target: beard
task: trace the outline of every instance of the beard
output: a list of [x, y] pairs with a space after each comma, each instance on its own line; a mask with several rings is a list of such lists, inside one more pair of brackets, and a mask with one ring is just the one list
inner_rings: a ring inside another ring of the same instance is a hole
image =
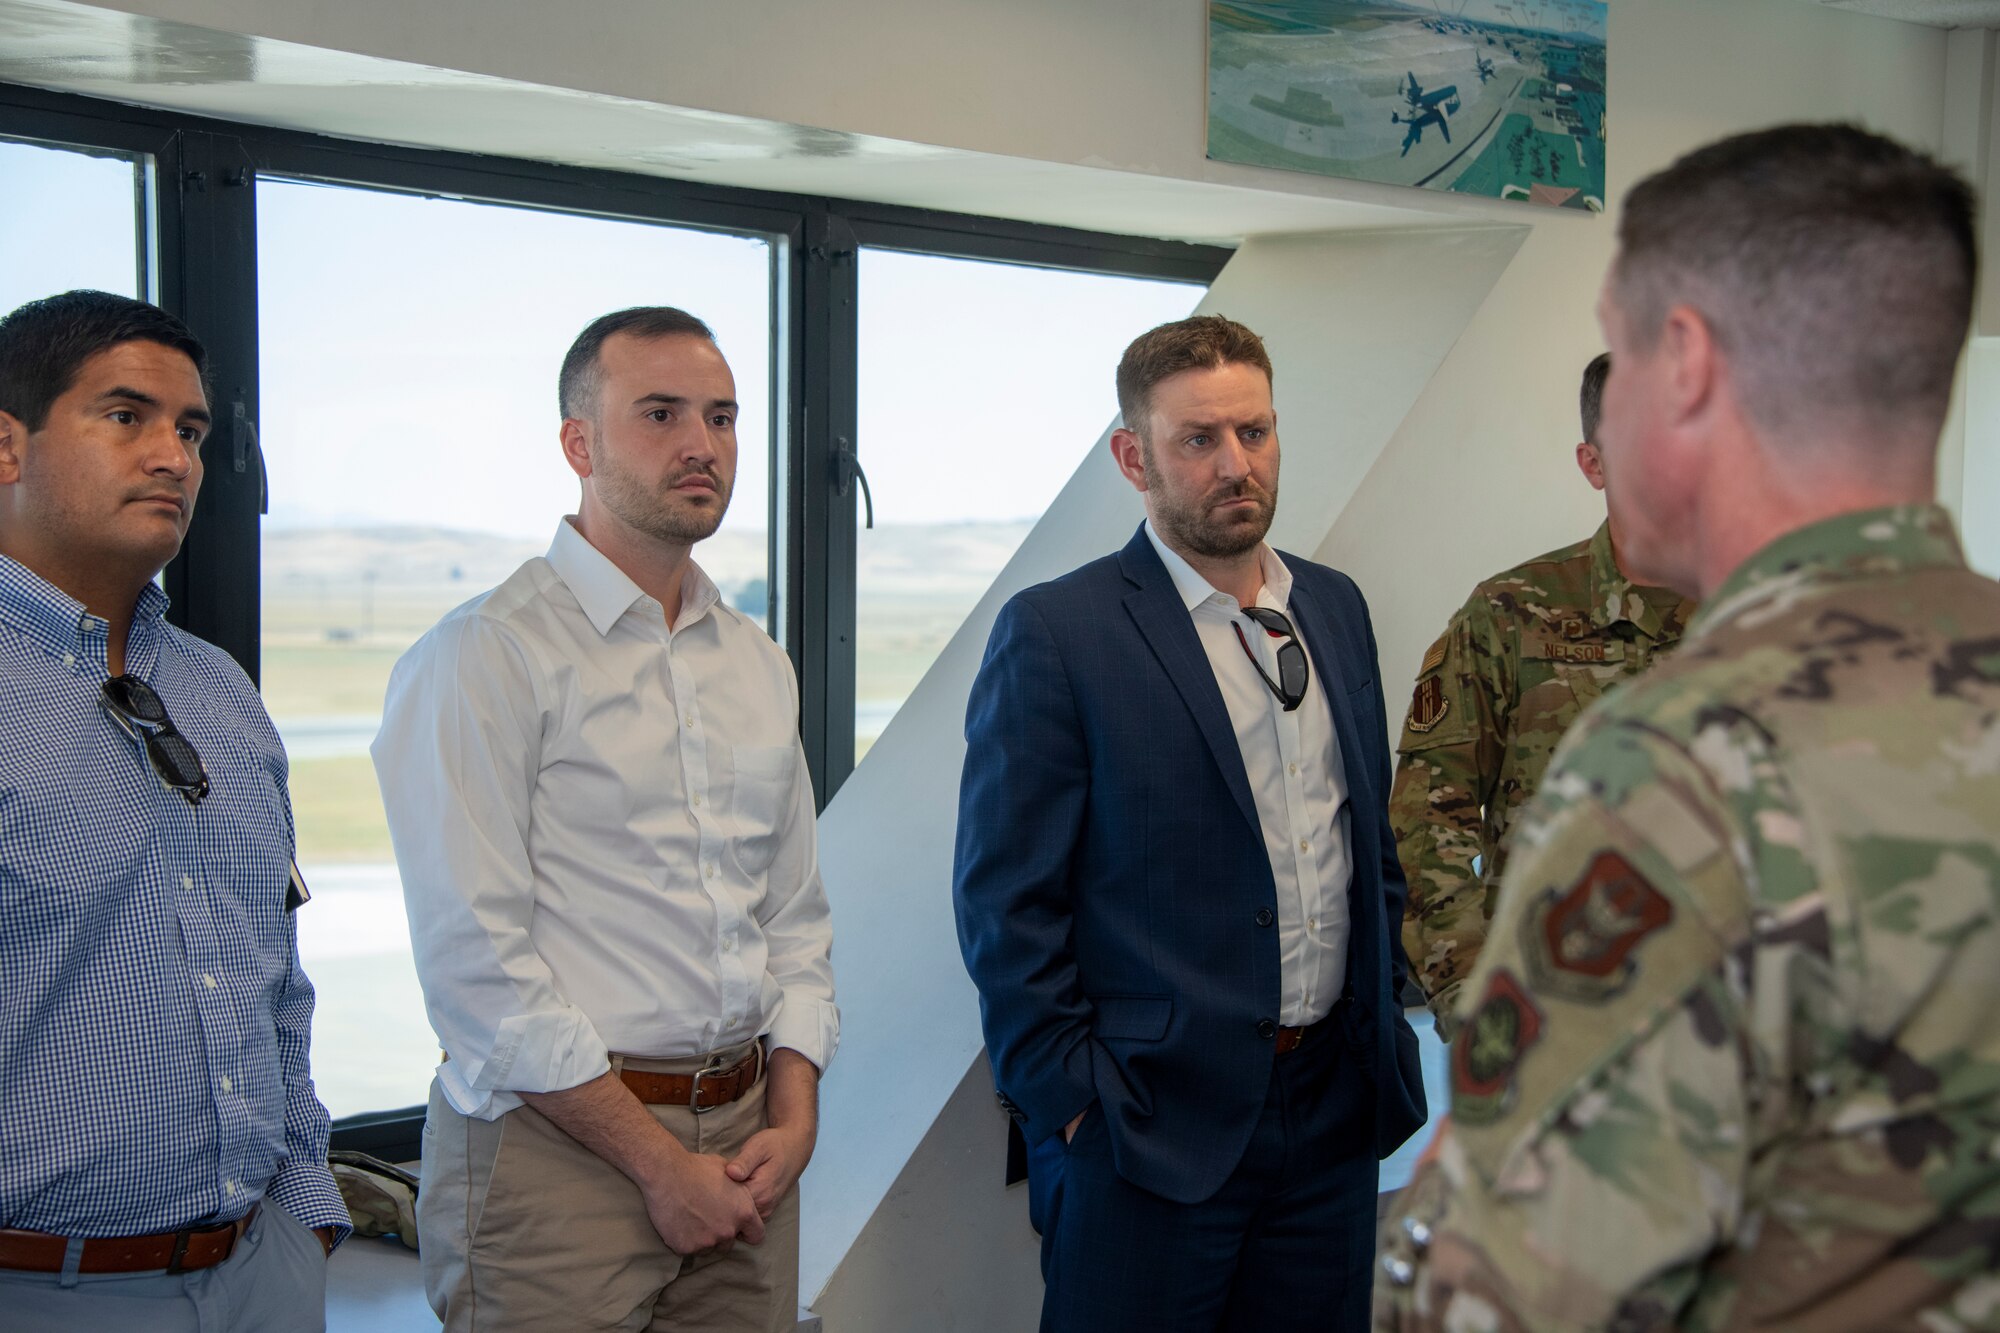
[[[1170, 481], [1154, 465], [1149, 451], [1145, 453], [1145, 467], [1154, 521], [1171, 547], [1207, 558], [1226, 559], [1239, 556], [1255, 548], [1263, 541], [1274, 518], [1277, 489], [1275, 472], [1272, 486], [1268, 490], [1249, 476], [1195, 498], [1176, 491]], [[1215, 505], [1243, 497], [1254, 501], [1253, 507], [1220, 515], [1214, 513]]]
[[[601, 464], [595, 469], [599, 498], [607, 510], [627, 526], [663, 543], [688, 547], [715, 534], [725, 514], [733, 491], [733, 480], [708, 467], [686, 467], [666, 477], [653, 489], [620, 467], [606, 467]], [[673, 488], [695, 475], [707, 477], [714, 486], [714, 503], [697, 502], [674, 492]]]

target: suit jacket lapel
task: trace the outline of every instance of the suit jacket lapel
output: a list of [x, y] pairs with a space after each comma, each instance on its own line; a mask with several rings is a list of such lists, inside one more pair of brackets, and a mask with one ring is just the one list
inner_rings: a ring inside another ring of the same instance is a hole
[[1213, 756], [1225, 782], [1254, 833], [1263, 836], [1237, 740], [1209, 660], [1177, 589], [1142, 528], [1121, 554], [1121, 566], [1128, 579], [1139, 586], [1125, 598], [1125, 607], [1184, 701]]

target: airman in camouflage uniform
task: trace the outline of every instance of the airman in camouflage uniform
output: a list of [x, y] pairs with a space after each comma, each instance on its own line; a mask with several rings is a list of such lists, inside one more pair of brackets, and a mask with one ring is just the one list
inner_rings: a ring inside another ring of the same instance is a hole
[[1601, 307], [1616, 357], [1604, 428], [1613, 506], [1632, 566], [1707, 595], [1675, 655], [1588, 712], [1561, 745], [1539, 795], [1519, 821], [1486, 948], [1464, 990], [1452, 1060], [1452, 1114], [1384, 1228], [1375, 1315], [1381, 1330], [1900, 1331], [2000, 1330], [2000, 622], [2000, 586], [1968, 571], [1947, 514], [1925, 500], [1974, 280], [1971, 191], [1928, 159], [1852, 127], [1789, 126], [1714, 144], [1637, 187], [1625, 201], [1620, 252]]
[[[1675, 592], [1635, 584], [1618, 569], [1608, 519], [1589, 540], [1539, 557], [1480, 584], [1426, 654], [1403, 730], [1389, 810], [1411, 896], [1402, 936], [1413, 974], [1431, 1001], [1441, 1035], [1450, 1037], [1452, 1009], [1485, 937], [1514, 819], [1534, 793], [1557, 743], [1582, 711], [1614, 685], [1643, 671], [1679, 640], [1692, 607]], [[1596, 428], [1586, 413], [1586, 436]]]
[[[1704, 608], [1678, 655], [1589, 715], [1516, 834], [1516, 857], [1453, 1055], [1453, 1122], [1433, 1170], [1401, 1208], [1431, 1234], [1424, 1328], [2000, 1328], [2000, 1027], [1992, 1012], [2000, 997], [2000, 587], [1969, 573], [1942, 510], [1911, 508], [1857, 514], [1798, 531], [1752, 558]], [[1408, 1232], [1396, 1231], [1391, 1251], [1414, 1261]]]

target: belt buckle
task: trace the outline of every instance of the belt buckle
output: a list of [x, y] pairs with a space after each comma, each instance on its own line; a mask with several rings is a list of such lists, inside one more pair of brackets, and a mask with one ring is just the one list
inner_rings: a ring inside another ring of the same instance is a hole
[[699, 1116], [717, 1108], [724, 1103], [719, 1102], [715, 1106], [703, 1107], [699, 1101], [702, 1082], [705, 1077], [718, 1077], [730, 1071], [721, 1066], [718, 1057], [708, 1065], [696, 1071], [691, 1084], [689, 1105], [692, 1112]]

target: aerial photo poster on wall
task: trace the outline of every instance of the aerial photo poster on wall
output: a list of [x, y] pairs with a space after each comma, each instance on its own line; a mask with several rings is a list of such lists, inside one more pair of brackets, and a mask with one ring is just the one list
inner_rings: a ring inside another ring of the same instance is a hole
[[1606, 3], [1590, 0], [1210, 0], [1208, 155], [1211, 159], [1602, 212], [1606, 164]]

